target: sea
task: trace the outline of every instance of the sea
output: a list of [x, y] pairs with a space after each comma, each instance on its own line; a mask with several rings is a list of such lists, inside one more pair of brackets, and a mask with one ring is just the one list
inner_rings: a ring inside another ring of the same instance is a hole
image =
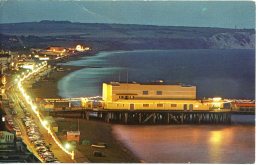
[[[186, 49], [184, 50], [143, 50], [121, 51], [107, 51], [101, 52], [94, 56], [90, 56], [82, 57], [80, 60], [70, 61], [61, 65], [83, 66], [86, 68], [70, 73], [58, 82], [59, 95], [65, 97], [102, 96], [102, 83], [114, 81], [127, 82], [150, 82], [161, 80], [169, 84], [176, 84], [197, 85], [197, 98], [204, 98], [215, 97], [243, 99], [255, 99], [255, 50], [249, 49]], [[144, 162], [155, 163], [253, 163], [255, 160], [255, 116], [238, 116], [233, 116], [231, 125], [175, 125], [153, 126], [139, 126], [113, 125], [113, 133], [117, 139], [128, 147], [138, 158]]]

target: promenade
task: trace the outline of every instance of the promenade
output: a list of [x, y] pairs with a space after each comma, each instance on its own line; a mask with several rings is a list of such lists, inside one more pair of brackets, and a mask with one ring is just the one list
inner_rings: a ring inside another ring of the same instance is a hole
[[[30, 141], [26, 132], [26, 128], [24, 124], [21, 119], [25, 117], [25, 113], [22, 109], [26, 109], [26, 112], [31, 114], [31, 117], [39, 129], [40, 134], [41, 132], [42, 137], [49, 146], [51, 151], [58, 160], [59, 162], [70, 163], [79, 162], [77, 163], [88, 162], [87, 158], [77, 150], [73, 151], [75, 153], [74, 158], [67, 152], [64, 151], [64, 148], [56, 135], [52, 131], [48, 129], [42, 124], [42, 119], [45, 117], [38, 111], [37, 111], [32, 102], [30, 98], [26, 93], [26, 89], [19, 87], [19, 81], [22, 85], [22, 81], [29, 79], [32, 81], [32, 75], [37, 76], [44, 75], [46, 74], [38, 74], [43, 73], [48, 69], [48, 64], [40, 66], [36, 71], [29, 72], [24, 74], [20, 76], [20, 80], [15, 80], [13, 80], [17, 82], [10, 81], [7, 85], [8, 92], [7, 97], [13, 100], [14, 104], [14, 108], [18, 114], [12, 116], [12, 117], [21, 130], [22, 136], [21, 136], [23, 140], [28, 147], [28, 149], [42, 162], [46, 162], [39, 155], [36, 150], [34, 146]], [[4, 107], [4, 109], [7, 113], [7, 114], [11, 116], [8, 110], [8, 107]], [[23, 103], [25, 107], [22, 108], [19, 103]]]

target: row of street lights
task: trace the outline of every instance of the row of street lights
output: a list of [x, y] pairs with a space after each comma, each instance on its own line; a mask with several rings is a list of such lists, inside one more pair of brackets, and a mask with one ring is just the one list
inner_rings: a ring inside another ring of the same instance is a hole
[[23, 81], [28, 78], [32, 75], [36, 73], [48, 65], [46, 61], [40, 64], [36, 65], [35, 69], [30, 72], [31, 71], [27, 71], [27, 73], [23, 72], [22, 75], [23, 76], [18, 76], [18, 78], [16, 80], [18, 88], [22, 95], [25, 99], [25, 100], [30, 106], [33, 111], [37, 116], [39, 120], [42, 125], [48, 132], [48, 134], [50, 134], [52, 138], [59, 147], [66, 153], [70, 155], [72, 160], [74, 160], [74, 151], [70, 151], [71, 146], [70, 145], [69, 143], [66, 143], [64, 147], [55, 135], [51, 129], [49, 124], [47, 120], [43, 120], [43, 118], [41, 117], [36, 105], [35, 105], [30, 97], [26, 92], [23, 87], [22, 84]]

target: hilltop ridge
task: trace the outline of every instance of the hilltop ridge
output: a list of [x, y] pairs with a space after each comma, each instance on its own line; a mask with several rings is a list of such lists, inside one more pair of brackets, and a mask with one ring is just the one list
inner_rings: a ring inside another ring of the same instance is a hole
[[255, 29], [235, 29], [204, 27], [189, 27], [167, 26], [141, 25], [129, 24], [113, 24], [91, 23], [75, 23], [68, 21], [54, 21], [44, 20], [40, 22], [11, 23], [5, 24], [0, 24], [1, 44], [3, 46], [5, 45], [3, 40], [7, 37], [18, 36], [22, 36], [25, 44], [34, 45], [38, 42], [40, 46], [46, 46], [51, 42], [57, 45], [64, 45], [78, 42], [81, 43], [87, 43], [102, 50], [118, 50], [141, 49], [255, 49]]

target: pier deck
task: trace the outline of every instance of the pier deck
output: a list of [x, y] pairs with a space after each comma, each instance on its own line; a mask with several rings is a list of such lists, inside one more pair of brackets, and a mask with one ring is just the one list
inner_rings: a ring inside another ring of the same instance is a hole
[[254, 112], [236, 112], [228, 110], [204, 111], [185, 111], [177, 110], [179, 111], [161, 110], [136, 110], [132, 111], [126, 110], [96, 110], [98, 111], [90, 110], [85, 110], [80, 110], [75, 111], [71, 110], [51, 111], [48, 114], [57, 117], [70, 117], [87, 119], [88, 120], [92, 119], [96, 119], [104, 121], [109, 123], [132, 124], [231, 124], [231, 117], [233, 114], [250, 115], [254, 115]]

